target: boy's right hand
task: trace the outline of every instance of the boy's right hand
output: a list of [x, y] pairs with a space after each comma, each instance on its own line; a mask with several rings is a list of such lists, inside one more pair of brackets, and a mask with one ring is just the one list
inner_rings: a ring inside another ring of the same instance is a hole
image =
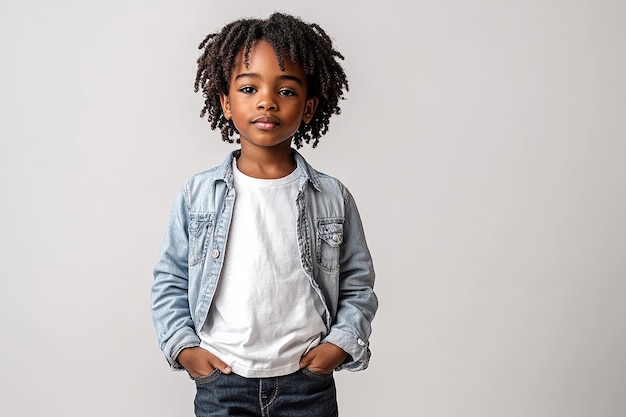
[[215, 369], [219, 369], [222, 373], [227, 374], [231, 373], [232, 371], [231, 367], [226, 364], [214, 355], [204, 349], [197, 347], [190, 347], [182, 350], [177, 358], [179, 362], [189, 373], [194, 378], [209, 375]]

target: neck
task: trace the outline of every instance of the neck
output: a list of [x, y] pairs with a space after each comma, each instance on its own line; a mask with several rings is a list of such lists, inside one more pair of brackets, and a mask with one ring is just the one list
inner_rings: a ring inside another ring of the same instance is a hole
[[285, 177], [295, 170], [296, 164], [291, 151], [291, 147], [282, 147], [278, 149], [273, 148], [265, 150], [266, 149], [249, 148], [242, 145], [240, 157], [237, 160], [237, 168], [244, 174], [251, 177], [265, 179], [275, 179]]

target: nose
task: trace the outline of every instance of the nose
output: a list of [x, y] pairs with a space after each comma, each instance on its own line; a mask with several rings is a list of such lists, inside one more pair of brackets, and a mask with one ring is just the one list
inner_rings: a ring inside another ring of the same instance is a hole
[[258, 94], [259, 100], [257, 104], [257, 108], [261, 110], [276, 110], [278, 107], [276, 100], [274, 99], [274, 95], [269, 92], [264, 92], [266, 93], [262, 93]]

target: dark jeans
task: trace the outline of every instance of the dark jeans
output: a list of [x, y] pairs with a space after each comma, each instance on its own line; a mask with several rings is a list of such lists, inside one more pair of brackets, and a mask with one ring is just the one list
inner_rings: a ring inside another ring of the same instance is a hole
[[246, 416], [267, 417], [334, 417], [338, 416], [335, 385], [333, 375], [320, 374], [304, 369], [289, 375], [269, 378], [246, 378], [233, 374], [223, 374], [217, 369], [209, 375], [195, 379], [197, 390], [194, 404], [196, 417], [222, 417], [231, 416], [242, 417]]

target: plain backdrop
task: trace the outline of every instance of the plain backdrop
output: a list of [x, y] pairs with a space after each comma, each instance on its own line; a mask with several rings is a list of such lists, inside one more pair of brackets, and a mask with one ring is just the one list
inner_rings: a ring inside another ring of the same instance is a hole
[[180, 186], [192, 174], [218, 164], [236, 146], [225, 144], [199, 115], [203, 97], [193, 93], [198, 44], [205, 35], [240, 17], [266, 17], [277, 9], [322, 25], [343, 53], [351, 87], [341, 115], [331, 120], [330, 130], [317, 149], [305, 148], [301, 151], [315, 167], [342, 180], [353, 193], [361, 212], [376, 268], [380, 310], [374, 322], [371, 368], [359, 373], [340, 372], [336, 375], [341, 416], [581, 417], [626, 415], [626, 24], [626, 3], [618, 0], [442, 1], [157, 1], [2, 1], [0, 8], [0, 309], [1, 319], [0, 416], [192, 416], [193, 384], [184, 373], [170, 371], [157, 345], [148, 307], [152, 272], [171, 205]]

